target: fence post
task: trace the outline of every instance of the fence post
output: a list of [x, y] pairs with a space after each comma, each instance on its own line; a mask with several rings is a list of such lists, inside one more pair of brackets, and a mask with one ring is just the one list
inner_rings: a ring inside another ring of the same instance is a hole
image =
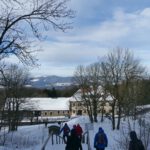
[[89, 135], [89, 131], [87, 131], [87, 138], [88, 142], [87, 140], [88, 144], [88, 150], [91, 150], [90, 141]]
[[56, 134], [56, 144], [58, 144], [58, 136]]
[[54, 144], [53, 133], [52, 134], [52, 146]]
[[82, 138], [82, 143], [85, 143], [85, 135], [83, 135]]

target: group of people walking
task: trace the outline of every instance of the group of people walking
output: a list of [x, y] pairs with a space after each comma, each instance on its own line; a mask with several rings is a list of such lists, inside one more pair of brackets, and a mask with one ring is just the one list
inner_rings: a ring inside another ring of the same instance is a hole
[[[83, 131], [81, 126], [79, 124], [75, 125], [74, 124], [72, 129], [69, 128], [69, 127], [66, 122], [65, 124], [61, 130], [60, 133], [63, 131], [63, 138], [66, 145], [66, 150], [82, 150], [82, 143], [81, 145]], [[100, 127], [98, 131], [95, 135], [94, 142], [94, 148], [97, 150], [105, 150], [108, 144], [108, 139], [103, 129], [103, 128]], [[145, 150], [144, 146], [143, 145], [142, 141], [137, 138], [137, 135], [135, 131], [131, 131], [130, 134], [131, 142], [130, 140], [129, 146], [129, 150]]]
[[[94, 148], [96, 148], [96, 150], [105, 150], [105, 148], [106, 148], [108, 144], [108, 140], [106, 135], [103, 129], [100, 127], [98, 132], [96, 134], [94, 140]], [[137, 138], [137, 135], [135, 131], [131, 131], [130, 134], [130, 139], [131, 139], [129, 143], [129, 150], [145, 150], [144, 146], [141, 140]]]
[[82, 139], [82, 135], [83, 131], [81, 126], [79, 124], [75, 125], [74, 124], [72, 129], [69, 128], [69, 127], [66, 122], [65, 124], [61, 130], [60, 133], [63, 132], [63, 135], [64, 143], [66, 143], [66, 150], [82, 150], [82, 145], [81, 143]]

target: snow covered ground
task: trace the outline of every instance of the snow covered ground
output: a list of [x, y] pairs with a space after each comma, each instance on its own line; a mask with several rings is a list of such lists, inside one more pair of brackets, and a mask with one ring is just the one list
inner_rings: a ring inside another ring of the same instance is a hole
[[[26, 126], [19, 127], [19, 128], [17, 132], [12, 132], [8, 134], [6, 134], [5, 140], [5, 146], [0, 146], [0, 150], [41, 150], [42, 147], [44, 143], [48, 136], [48, 128], [46, 128], [44, 124], [40, 124], [42, 125]], [[89, 134], [90, 136], [90, 142], [91, 150], [94, 150], [93, 146], [94, 138], [95, 135], [98, 130], [99, 127], [102, 127], [107, 135], [108, 139], [108, 148], [107, 146], [106, 150], [119, 150], [118, 143], [119, 145], [119, 140], [123, 138], [123, 131], [122, 133], [123, 130], [126, 137], [128, 141], [129, 140], [130, 140], [129, 136], [129, 132], [127, 128], [129, 124], [129, 121], [130, 121], [131, 129], [135, 129], [138, 131], [137, 121], [134, 122], [130, 120], [121, 122], [121, 130], [118, 131], [118, 130], [113, 131], [111, 127], [111, 120], [105, 118], [104, 122], [102, 124], [100, 121], [97, 123], [95, 123], [92, 125], [89, 124], [89, 120], [88, 117], [82, 117], [84, 116], [80, 117], [77, 117], [67, 122], [71, 129], [73, 125], [79, 123], [82, 127], [85, 133], [86, 129], [87, 131], [87, 126], [90, 126]], [[50, 139], [45, 149], [46, 150], [51, 150], [49, 149], [56, 150], [63, 150], [65, 149], [65, 145], [63, 144], [56, 144], [52, 145], [51, 142], [51, 140]], [[1, 136], [0, 140], [3, 140], [3, 132], [5, 132], [8, 130], [4, 131], [2, 128]], [[83, 150], [87, 150], [87, 144], [84, 144], [83, 146]], [[150, 115], [145, 115], [147, 116], [147, 120], [149, 119]], [[51, 126], [53, 124], [48, 124], [48, 126]], [[150, 146], [149, 149], [147, 150], [150, 150]], [[57, 125], [59, 124], [54, 124]]]

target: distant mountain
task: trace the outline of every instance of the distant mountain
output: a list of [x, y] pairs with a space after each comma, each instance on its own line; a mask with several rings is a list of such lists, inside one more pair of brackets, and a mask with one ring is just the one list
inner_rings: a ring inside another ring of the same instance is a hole
[[60, 89], [70, 86], [74, 85], [73, 84], [73, 77], [68, 77], [52, 76], [43, 76], [39, 77], [35, 77], [34, 79], [34, 77], [30, 79], [29, 84], [25, 86], [29, 87], [42, 88], [42, 89], [44, 88], [51, 89], [53, 87], [57, 88], [55, 89]]

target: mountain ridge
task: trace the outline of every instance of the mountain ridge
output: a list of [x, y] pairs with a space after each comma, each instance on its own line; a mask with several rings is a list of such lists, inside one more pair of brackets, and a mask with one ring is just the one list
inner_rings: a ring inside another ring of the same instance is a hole
[[72, 76], [64, 77], [55, 75], [51, 75], [49, 76], [45, 76], [33, 77], [29, 79], [29, 83], [28, 87], [40, 88], [44, 89], [42, 88], [50, 89], [54, 87], [57, 89], [59, 89], [74, 85], [73, 81], [73, 77]]

